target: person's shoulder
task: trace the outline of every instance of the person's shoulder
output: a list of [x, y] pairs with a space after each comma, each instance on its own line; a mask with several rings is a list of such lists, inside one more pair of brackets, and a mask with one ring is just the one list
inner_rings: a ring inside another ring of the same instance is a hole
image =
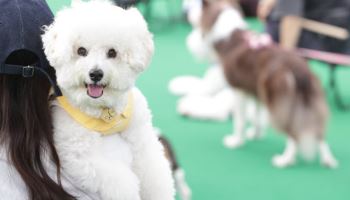
[[27, 192], [26, 190], [23, 182], [19, 175], [12, 165], [4, 158], [0, 156], [0, 194], [1, 200], [26, 200], [27, 198]]

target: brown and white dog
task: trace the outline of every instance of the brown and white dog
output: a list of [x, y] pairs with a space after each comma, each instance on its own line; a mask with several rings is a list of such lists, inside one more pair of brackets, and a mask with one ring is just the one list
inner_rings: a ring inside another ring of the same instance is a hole
[[[299, 150], [306, 159], [314, 157], [318, 149], [320, 155], [321, 163], [328, 167], [333, 168], [337, 166], [337, 162], [324, 138], [325, 129], [328, 115], [328, 109], [319, 80], [310, 71], [306, 62], [293, 52], [285, 50], [269, 41], [267, 37], [255, 35], [246, 30], [247, 26], [240, 14], [227, 0], [203, 0], [200, 21], [203, 37], [209, 47], [215, 52], [223, 67], [227, 79], [231, 86], [240, 91], [239, 104], [234, 114], [234, 134], [227, 136], [224, 140], [225, 145], [232, 148], [238, 147], [244, 143], [245, 114], [246, 99], [252, 97], [268, 108], [272, 124], [278, 129], [286, 134], [288, 138], [284, 153], [273, 157], [272, 161], [275, 167], [286, 167], [295, 163], [297, 154]], [[255, 123], [257, 130], [259, 130], [259, 123]], [[256, 116], [261, 115], [258, 108]]]

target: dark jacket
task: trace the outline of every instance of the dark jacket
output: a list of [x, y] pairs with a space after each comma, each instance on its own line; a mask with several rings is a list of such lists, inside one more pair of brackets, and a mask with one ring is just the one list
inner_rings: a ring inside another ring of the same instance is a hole
[[[287, 15], [294, 15], [341, 27], [342, 27], [350, 31], [350, 0], [281, 0], [277, 0], [277, 4], [268, 19], [268, 30], [276, 41], [278, 41], [279, 25], [281, 18]], [[346, 53], [350, 53], [350, 42], [336, 39], [329, 37], [305, 30], [303, 30], [300, 38], [298, 46], [301, 47], [334, 52]]]

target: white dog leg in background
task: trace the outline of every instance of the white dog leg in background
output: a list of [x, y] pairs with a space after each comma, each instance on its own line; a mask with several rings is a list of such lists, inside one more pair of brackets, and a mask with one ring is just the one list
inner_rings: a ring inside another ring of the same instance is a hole
[[174, 172], [174, 174], [175, 182], [178, 193], [181, 198], [181, 200], [191, 200], [192, 193], [191, 190], [185, 180], [185, 172], [180, 168]]
[[246, 109], [248, 97], [245, 94], [241, 92], [237, 92], [236, 104], [233, 110], [233, 119], [234, 131], [231, 135], [227, 135], [224, 139], [224, 145], [228, 148], [236, 148], [244, 144], [244, 133], [246, 122]]
[[187, 95], [194, 92], [195, 91], [203, 84], [203, 80], [199, 77], [193, 76], [178, 76], [180, 77], [176, 77], [170, 81], [168, 88], [171, 93], [178, 96]]
[[207, 95], [212, 95], [217, 93], [228, 86], [221, 65], [215, 65], [210, 67], [209, 68], [203, 78], [203, 83], [195, 92], [194, 90], [192, 94]]
[[295, 164], [296, 160], [296, 156], [298, 151], [297, 144], [295, 140], [291, 138], [288, 138], [285, 149], [283, 153], [284, 154], [274, 156], [272, 160], [274, 166], [280, 168], [284, 168], [292, 165]]
[[319, 144], [319, 148], [321, 163], [322, 164], [327, 167], [334, 168], [336, 168], [338, 166], [338, 162], [337, 161], [333, 155], [330, 149], [328, 144], [324, 141], [321, 141]]
[[180, 76], [175, 78], [170, 81], [169, 86], [169, 90], [172, 94], [181, 96], [182, 95], [198, 95], [207, 96], [212, 95], [216, 93], [222, 89], [227, 86], [223, 73], [222, 68], [219, 66], [213, 66], [208, 69], [203, 78], [201, 78], [193, 76]]
[[[230, 114], [235, 103], [235, 95], [233, 89], [227, 85], [221, 66], [216, 65], [210, 68], [205, 75], [203, 79], [199, 82], [197, 82], [201, 84], [195, 86], [196, 88], [189, 87], [190, 83], [182, 84], [185, 89], [185, 87], [195, 89], [182, 98], [178, 102], [177, 109], [180, 114], [190, 117], [198, 119], [210, 120], [221, 121], [227, 120]], [[174, 81], [169, 85], [175, 86]]]
[[202, 31], [199, 29], [201, 28], [194, 28], [190, 34], [188, 36], [186, 40], [187, 47], [188, 49], [197, 60], [202, 61], [217, 62], [218, 59], [213, 49], [209, 46], [208, 46], [207, 42], [203, 40], [203, 38]]
[[248, 128], [246, 132], [246, 135], [247, 139], [252, 140], [259, 139], [264, 136], [266, 125], [267, 127], [267, 117], [267, 113], [266, 111], [260, 103], [255, 100], [254, 99], [251, 105], [252, 107], [252, 113], [247, 112], [252, 116], [248, 117], [251, 118], [251, 127]]
[[190, 95], [182, 98], [178, 101], [177, 110], [181, 115], [187, 116], [193, 118], [205, 120], [223, 121], [227, 120], [230, 115], [235, 104], [235, 96], [234, 91], [230, 88], [225, 88], [217, 94], [213, 96]]

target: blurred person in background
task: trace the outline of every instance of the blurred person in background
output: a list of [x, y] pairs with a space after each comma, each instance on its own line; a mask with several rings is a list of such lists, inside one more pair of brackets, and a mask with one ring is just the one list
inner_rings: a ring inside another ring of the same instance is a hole
[[350, 0], [260, 0], [257, 12], [260, 19], [265, 22], [267, 31], [276, 42], [280, 42], [281, 45], [287, 48], [294, 48], [295, 46], [305, 48], [331, 52], [346, 53], [350, 53], [349, 42], [344, 42], [344, 40], [337, 39], [321, 34], [303, 29], [302, 28], [300, 19], [306, 19], [341, 27], [347, 30], [350, 30]]
[[257, 16], [257, 8], [259, 1], [260, 0], [240, 0], [238, 1], [241, 8], [244, 14], [244, 16], [249, 17], [253, 17]]
[[[259, 0], [226, 0], [229, 1], [238, 9], [239, 9], [242, 14], [246, 17], [256, 17], [257, 15], [257, 9], [259, 2]], [[192, 9], [199, 6], [200, 8], [201, 6], [202, 0], [183, 0], [183, 3], [182, 8], [185, 15], [186, 19], [188, 18], [187, 15], [190, 11]], [[119, 0], [115, 0], [117, 1]]]

